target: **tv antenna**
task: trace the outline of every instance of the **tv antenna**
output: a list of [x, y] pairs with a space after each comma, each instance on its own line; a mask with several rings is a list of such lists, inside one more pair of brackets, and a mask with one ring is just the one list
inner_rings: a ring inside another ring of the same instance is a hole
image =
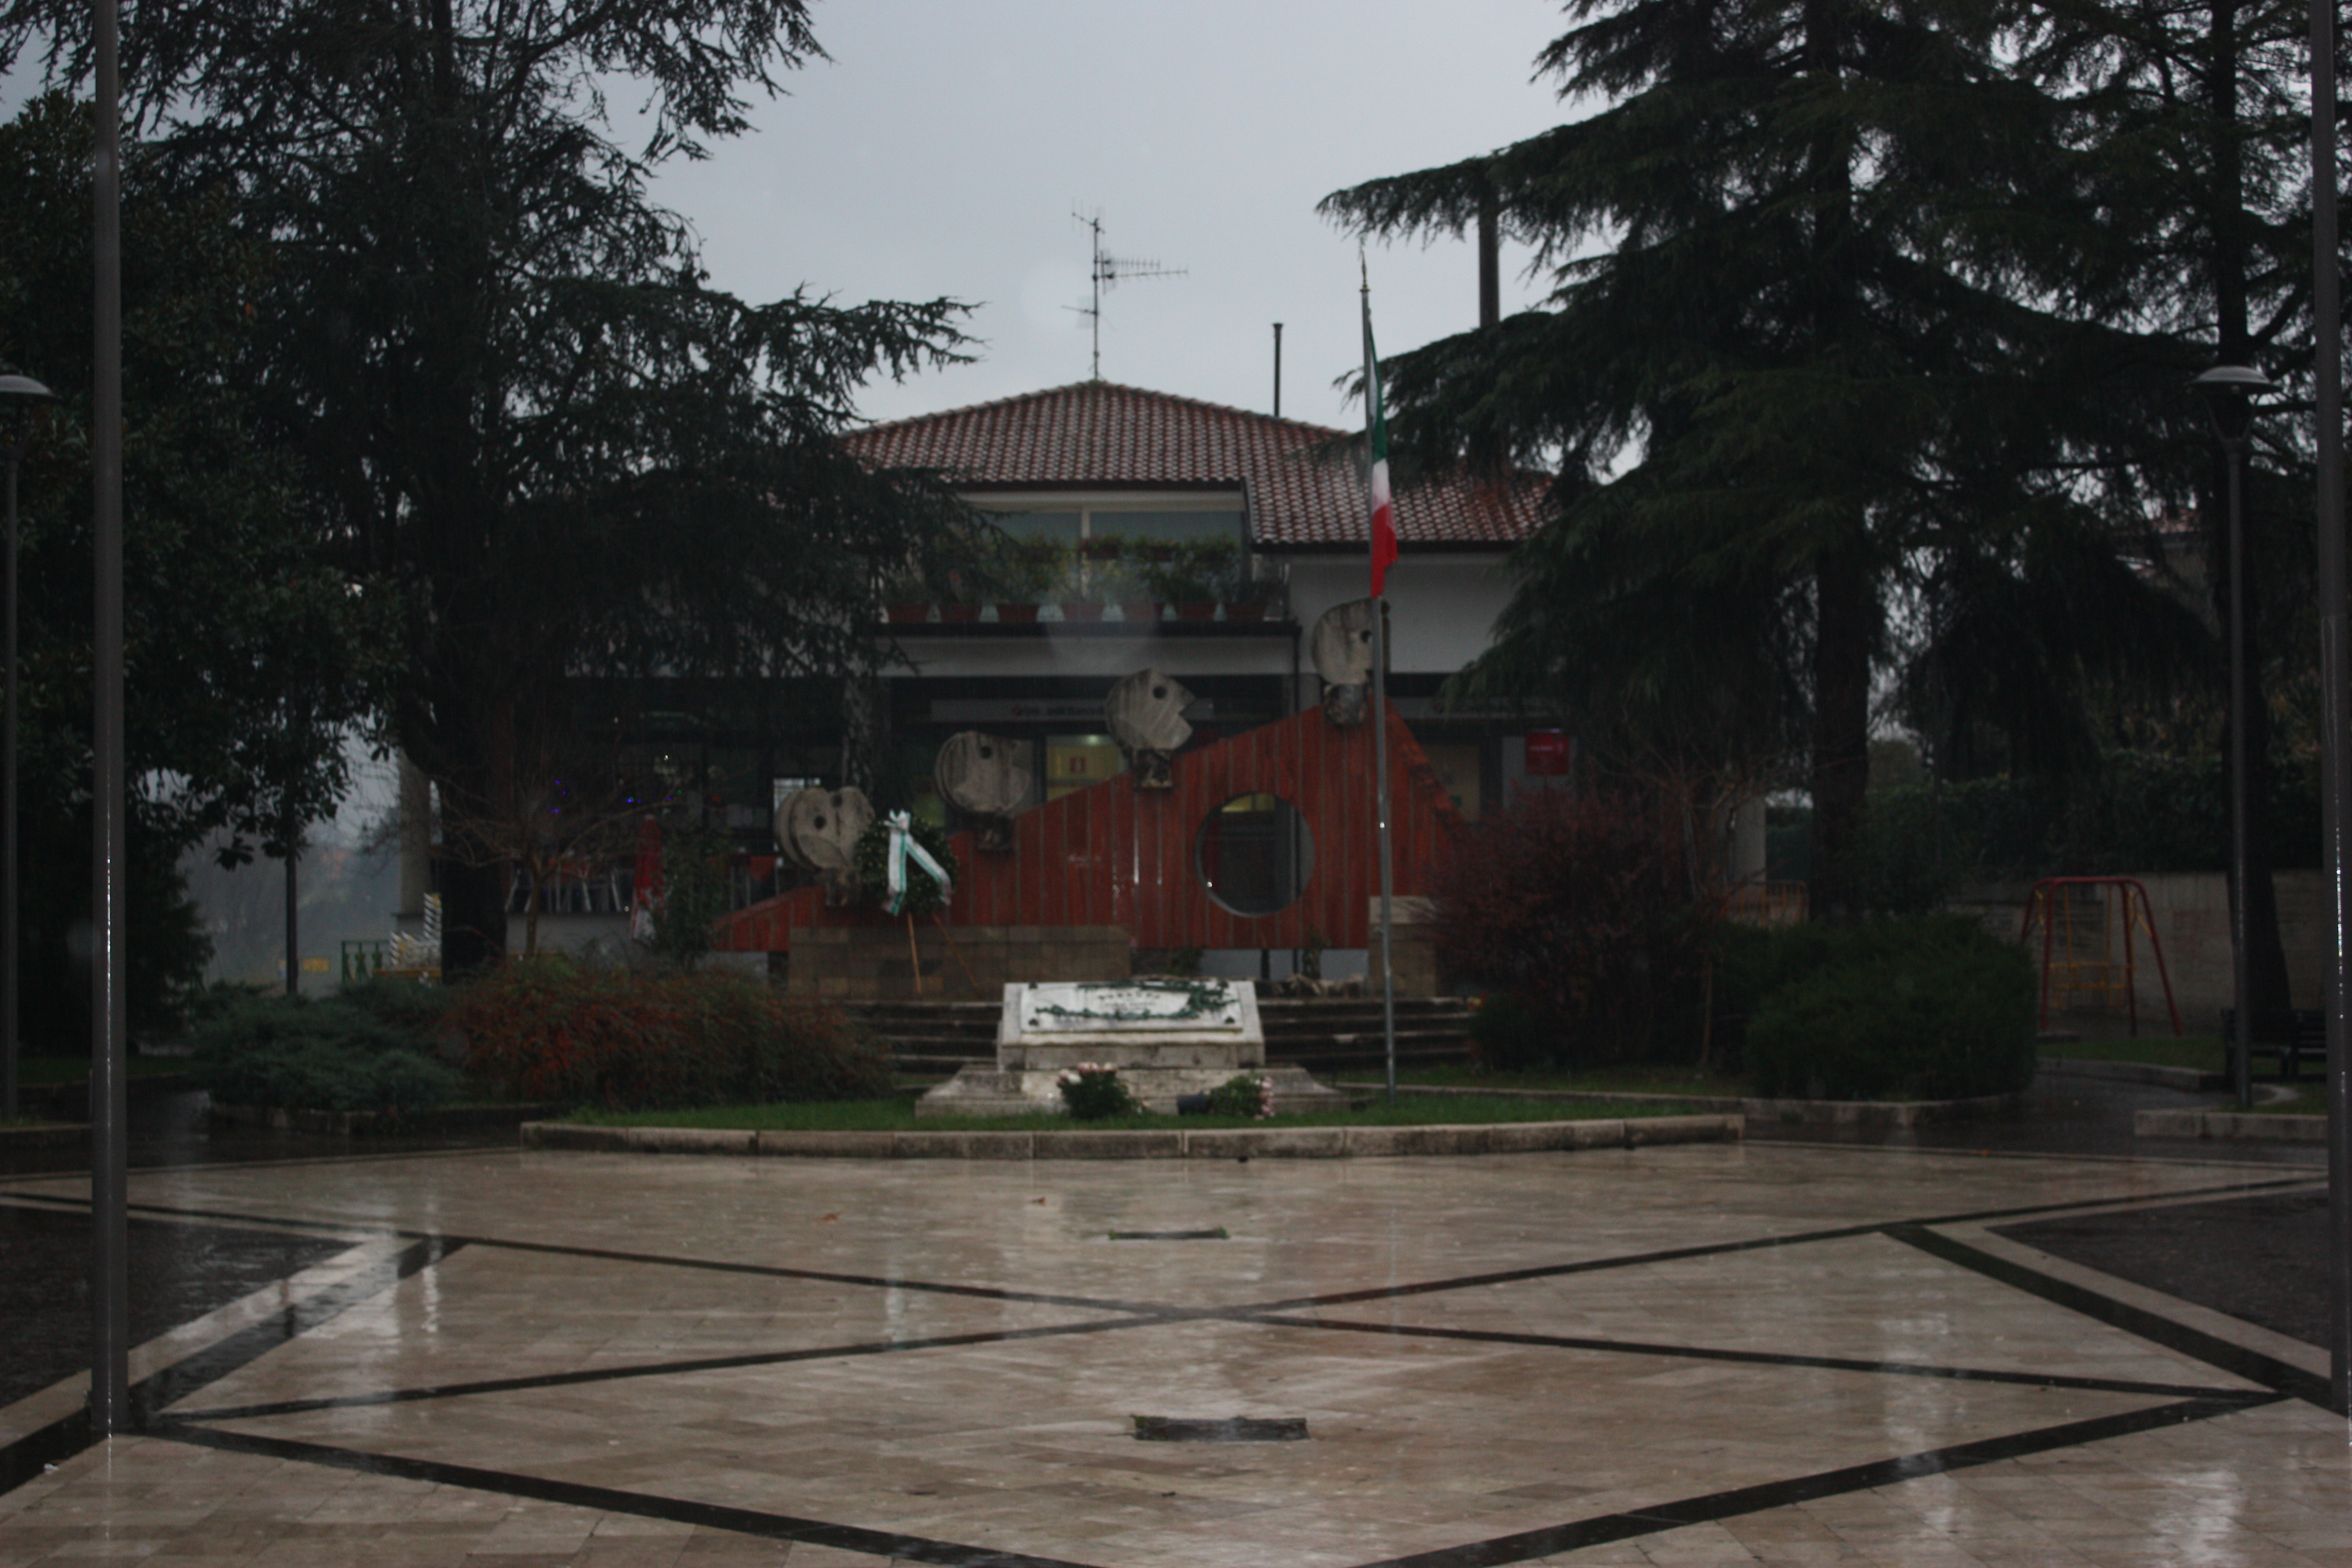
[[1100, 334], [1103, 294], [1122, 279], [1160, 277], [1185, 277], [1185, 269], [1165, 268], [1154, 259], [1112, 258], [1104, 248], [1102, 216], [1099, 210], [1092, 214], [1076, 213], [1072, 216], [1092, 232], [1092, 300], [1088, 307], [1067, 307], [1089, 318], [1092, 329], [1092, 379], [1100, 381]]

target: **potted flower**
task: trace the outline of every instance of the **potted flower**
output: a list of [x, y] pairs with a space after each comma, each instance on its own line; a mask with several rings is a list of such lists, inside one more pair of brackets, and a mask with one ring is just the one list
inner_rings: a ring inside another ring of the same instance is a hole
[[1255, 576], [1244, 572], [1239, 574], [1223, 605], [1224, 619], [1229, 622], [1254, 622], [1265, 620], [1281, 596], [1285, 584], [1276, 575]]
[[1068, 574], [1069, 558], [1067, 549], [1057, 541], [1043, 537], [1020, 538], [1002, 537], [994, 542], [989, 563], [994, 582], [998, 621], [1003, 624], [1036, 622], [1044, 600], [1056, 590]]
[[1171, 547], [1169, 560], [1147, 563], [1142, 575], [1155, 596], [1171, 604], [1178, 617], [1189, 620], [1213, 619], [1217, 605], [1238, 579], [1242, 555], [1238, 542], [1228, 538], [1187, 540]]
[[929, 620], [933, 595], [919, 575], [913, 573], [900, 573], [889, 578], [883, 585], [882, 595], [887, 620], [891, 624], [919, 624]]

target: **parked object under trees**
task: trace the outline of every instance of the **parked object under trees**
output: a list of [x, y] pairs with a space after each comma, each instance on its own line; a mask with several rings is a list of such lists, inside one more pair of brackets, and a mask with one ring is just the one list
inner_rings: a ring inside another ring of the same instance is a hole
[[[950, 300], [840, 306], [805, 292], [759, 306], [707, 288], [687, 225], [647, 201], [646, 179], [666, 160], [746, 129], [749, 95], [775, 93], [780, 74], [822, 57], [800, 0], [633, 0], [600, 8], [504, 6], [471, 0], [410, 8], [225, 0], [132, 12], [123, 32], [126, 98], [180, 167], [223, 181], [276, 261], [255, 304], [272, 373], [253, 407], [299, 454], [319, 532], [396, 591], [403, 672], [394, 706], [394, 738], [441, 786], [500, 818], [509, 796], [541, 785], [518, 759], [515, 720], [548, 707], [569, 677], [672, 670], [779, 676], [854, 674], [877, 658], [866, 630], [874, 584], [963, 515], [928, 481], [866, 472], [837, 446], [859, 384], [957, 357], [963, 308]], [[466, 972], [504, 950], [506, 868], [453, 863], [444, 882], [446, 969]], [[53, 71], [74, 81], [88, 74], [89, 13], [65, 0], [14, 0], [0, 11], [0, 60], [47, 39]], [[610, 75], [645, 90], [645, 142], [625, 148], [608, 121], [600, 82]]]

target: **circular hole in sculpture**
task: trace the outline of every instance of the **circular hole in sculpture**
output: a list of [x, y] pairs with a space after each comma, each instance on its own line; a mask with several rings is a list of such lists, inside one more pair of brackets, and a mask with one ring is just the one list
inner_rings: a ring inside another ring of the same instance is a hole
[[1314, 848], [1311, 831], [1302, 815], [1287, 802], [1268, 792], [1234, 796], [1205, 816], [1194, 837], [1194, 873], [1215, 903], [1232, 913], [1246, 916], [1271, 915], [1286, 908], [1299, 898], [1313, 872]]

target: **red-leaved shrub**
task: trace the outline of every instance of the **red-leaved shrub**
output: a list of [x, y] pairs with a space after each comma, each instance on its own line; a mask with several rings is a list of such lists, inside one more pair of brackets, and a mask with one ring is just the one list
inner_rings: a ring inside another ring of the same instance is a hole
[[1715, 900], [1695, 901], [1678, 823], [1633, 792], [1591, 788], [1530, 792], [1461, 832], [1437, 877], [1435, 940], [1440, 964], [1452, 975], [1491, 987], [1509, 999], [1493, 1007], [1495, 1027], [1473, 1032], [1493, 1066], [1531, 1066], [1543, 1057], [1564, 1065], [1588, 1065], [1638, 1058], [1649, 1054], [1664, 1016], [1690, 1011], [1678, 1002], [1695, 1001], [1720, 910]]
[[583, 965], [556, 955], [511, 963], [468, 985], [450, 1016], [467, 1041], [467, 1068], [475, 1077], [521, 1099], [625, 1109], [877, 1097], [891, 1091], [891, 1072], [886, 1047], [851, 1026], [833, 1009], [784, 995], [757, 978], [720, 970], [687, 973], [646, 973]]

